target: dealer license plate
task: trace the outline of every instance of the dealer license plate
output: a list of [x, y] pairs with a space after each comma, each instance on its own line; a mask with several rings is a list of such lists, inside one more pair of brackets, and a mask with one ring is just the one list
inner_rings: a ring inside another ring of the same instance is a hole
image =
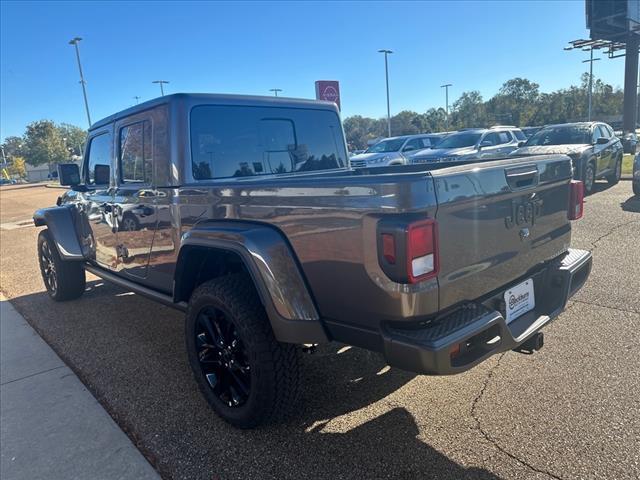
[[508, 290], [504, 294], [504, 298], [506, 306], [506, 323], [509, 323], [535, 307], [534, 285], [532, 279], [528, 279], [516, 286]]

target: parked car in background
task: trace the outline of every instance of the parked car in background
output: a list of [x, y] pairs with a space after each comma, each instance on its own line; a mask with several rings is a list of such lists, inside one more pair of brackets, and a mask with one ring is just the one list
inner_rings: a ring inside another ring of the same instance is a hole
[[638, 135], [634, 132], [628, 132], [621, 137], [622, 144], [624, 153], [635, 154], [637, 150], [638, 144]]
[[526, 139], [521, 130], [515, 127], [505, 127], [499, 126], [488, 129], [467, 129], [451, 134], [439, 143], [435, 149], [427, 149], [416, 152], [409, 157], [411, 164], [449, 161], [460, 161], [475, 160], [509, 154], [518, 147], [518, 143]]
[[580, 122], [552, 125], [546, 126], [531, 137], [518, 149], [511, 154], [515, 156], [549, 154], [565, 154], [571, 157], [573, 162], [574, 178], [584, 182], [585, 194], [592, 193], [594, 184], [597, 179], [606, 178], [609, 183], [614, 184], [618, 182], [621, 175], [623, 149], [620, 139], [615, 136], [611, 127], [605, 123], [597, 122]]
[[540, 126], [534, 126], [532, 127], [522, 127], [521, 130], [527, 138], [527, 139], [531, 137], [532, 135], [536, 133], [541, 129], [544, 127]]
[[414, 152], [419, 150], [432, 148], [439, 143], [447, 134], [424, 134], [401, 136], [384, 139], [368, 148], [364, 153], [350, 157], [351, 166], [356, 168], [371, 167], [378, 167], [407, 164], [407, 157], [410, 152]]
[[636, 154], [634, 159], [633, 168], [632, 186], [634, 194], [637, 196], [640, 196], [640, 154]]
[[354, 150], [348, 153], [350, 158], [356, 155], [362, 154], [366, 151], [361, 149], [359, 150]]

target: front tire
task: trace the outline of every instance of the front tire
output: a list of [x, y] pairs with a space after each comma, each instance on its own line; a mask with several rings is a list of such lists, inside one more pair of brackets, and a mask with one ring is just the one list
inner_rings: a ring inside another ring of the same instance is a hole
[[265, 311], [261, 304], [254, 286], [245, 274], [233, 274], [208, 281], [199, 286], [192, 295], [186, 314], [186, 345], [188, 357], [196, 382], [212, 409], [223, 419], [236, 427], [249, 428], [262, 424], [278, 422], [286, 418], [298, 398], [300, 378], [300, 350], [297, 346], [278, 342], [275, 338]]
[[86, 284], [86, 278], [84, 269], [81, 262], [76, 262], [66, 261], [61, 258], [54, 242], [48, 229], [44, 229], [39, 233], [38, 240], [38, 256], [41, 274], [48, 294], [55, 301], [63, 301], [72, 300], [80, 297], [84, 292]]
[[585, 167], [584, 174], [583, 173], [584, 192], [585, 196], [589, 195], [593, 192], [593, 188], [595, 183], [595, 166], [594, 161], [590, 160]]
[[617, 160], [615, 168], [614, 173], [608, 176], [607, 175], [607, 180], [610, 185], [614, 185], [618, 183], [619, 183], [621, 177], [622, 163], [622, 156]]

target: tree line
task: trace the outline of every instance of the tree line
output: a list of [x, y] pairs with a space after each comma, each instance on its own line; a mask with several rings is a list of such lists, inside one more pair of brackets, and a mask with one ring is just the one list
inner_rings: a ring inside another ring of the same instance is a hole
[[[589, 77], [586, 73], [582, 75], [580, 85], [545, 93], [540, 92], [538, 83], [522, 78], [514, 78], [505, 82], [496, 95], [485, 101], [480, 93], [474, 90], [465, 92], [453, 103], [448, 119], [444, 108], [430, 108], [424, 114], [411, 111], [403, 111], [391, 117], [391, 136], [436, 132], [441, 132], [474, 127], [486, 127], [499, 124], [505, 124], [523, 127], [586, 120], [588, 116], [588, 84]], [[387, 136], [387, 118], [375, 119], [356, 115], [344, 119], [345, 136], [351, 150], [367, 148], [367, 141]], [[599, 79], [593, 79], [592, 120], [621, 114], [623, 105], [623, 91], [619, 88], [615, 88]]]
[[72, 161], [73, 157], [82, 156], [86, 134], [85, 130], [77, 126], [65, 123], [57, 124], [50, 120], [41, 120], [30, 123], [26, 128], [25, 133], [21, 136], [8, 136], [2, 144], [3, 158], [13, 169], [12, 173], [21, 176], [25, 176], [24, 167], [25, 162], [34, 166], [48, 164], [54, 169], [56, 164]]

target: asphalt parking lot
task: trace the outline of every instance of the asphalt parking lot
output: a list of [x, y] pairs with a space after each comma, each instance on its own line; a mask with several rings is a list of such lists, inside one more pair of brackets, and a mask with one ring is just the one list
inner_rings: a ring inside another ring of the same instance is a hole
[[182, 314], [93, 278], [81, 300], [56, 304], [45, 295], [37, 266], [36, 247], [37, 228], [25, 224], [34, 208], [53, 204], [62, 190], [41, 188], [0, 188], [1, 290], [31, 324], [77, 374], [164, 478], [186, 479], [277, 478], [431, 478], [444, 479], [481, 478], [640, 479], [640, 343], [637, 339], [640, 322], [640, 200], [633, 198], [629, 180], [612, 187], [599, 183], [597, 193], [587, 198], [584, 218], [574, 224], [573, 246], [593, 251], [594, 264], [590, 279], [561, 316], [545, 330], [545, 349], [531, 356], [510, 352], [493, 358], [465, 374], [451, 377], [425, 377], [391, 369], [375, 354], [341, 345], [324, 346], [304, 359], [304, 399], [295, 417], [286, 425], [250, 431], [235, 430], [211, 413], [191, 376], [184, 349]]

